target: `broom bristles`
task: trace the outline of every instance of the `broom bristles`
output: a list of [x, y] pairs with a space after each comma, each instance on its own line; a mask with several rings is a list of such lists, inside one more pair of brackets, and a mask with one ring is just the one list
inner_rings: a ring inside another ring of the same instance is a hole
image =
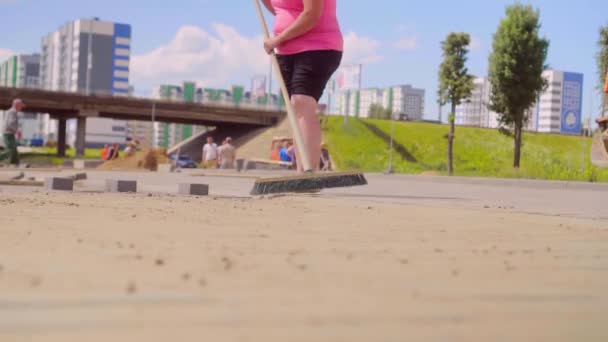
[[333, 174], [315, 174], [303, 176], [265, 179], [258, 179], [255, 183], [250, 195], [259, 195], [281, 193], [314, 191], [328, 188], [349, 187], [367, 185], [367, 181], [362, 173], [335, 173]]

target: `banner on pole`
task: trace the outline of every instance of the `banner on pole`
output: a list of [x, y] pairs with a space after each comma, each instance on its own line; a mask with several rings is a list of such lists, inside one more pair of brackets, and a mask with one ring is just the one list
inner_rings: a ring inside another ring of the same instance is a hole
[[337, 81], [337, 90], [341, 91], [348, 90], [354, 90], [360, 88], [361, 80], [361, 76], [362, 64], [355, 64], [353, 65], [347, 65], [343, 66], [338, 70]]
[[255, 76], [252, 80], [252, 89], [251, 94], [252, 100], [255, 100], [259, 98], [264, 98], [266, 95], [267, 86], [266, 85], [266, 76]]

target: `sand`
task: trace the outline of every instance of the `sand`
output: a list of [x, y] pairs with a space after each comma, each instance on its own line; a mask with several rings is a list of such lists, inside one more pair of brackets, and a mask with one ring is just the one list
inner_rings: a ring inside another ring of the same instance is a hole
[[159, 164], [169, 163], [169, 159], [166, 155], [166, 150], [162, 149], [157, 150], [149, 149], [144, 149], [131, 156], [124, 156], [122, 152], [119, 158], [105, 162], [97, 167], [98, 170], [143, 170], [156, 171]]
[[199, 198], [139, 195], [14, 193], [0, 197], [0, 316], [0, 341], [451, 341], [608, 341], [608, 228], [601, 222], [551, 216], [522, 214], [495, 209], [434, 208], [410, 205], [370, 203], [343, 199], [302, 196], [255, 199]]

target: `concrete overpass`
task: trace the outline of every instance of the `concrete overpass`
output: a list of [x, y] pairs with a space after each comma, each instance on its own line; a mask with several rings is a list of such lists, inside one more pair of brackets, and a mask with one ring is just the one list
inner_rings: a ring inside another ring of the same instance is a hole
[[84, 151], [86, 131], [86, 121], [87, 117], [111, 118], [121, 120], [133, 120], [152, 121], [153, 112], [155, 121], [162, 122], [192, 124], [219, 127], [237, 127], [241, 129], [253, 129], [274, 125], [287, 114], [282, 111], [247, 105], [231, 106], [216, 104], [206, 104], [177, 102], [139, 98], [94, 95], [90, 96], [77, 93], [59, 92], [34, 89], [0, 87], [0, 108], [5, 109], [10, 107], [14, 98], [22, 98], [26, 104], [26, 111], [36, 113], [48, 113], [54, 119], [58, 119], [58, 155], [65, 156], [66, 128], [66, 120], [71, 119], [78, 119], [76, 146], [77, 154], [82, 155]]

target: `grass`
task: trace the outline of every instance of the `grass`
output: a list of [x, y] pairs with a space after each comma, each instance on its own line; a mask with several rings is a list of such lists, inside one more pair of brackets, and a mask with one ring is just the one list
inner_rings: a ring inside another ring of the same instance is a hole
[[[24, 153], [20, 155], [21, 163], [52, 165], [63, 165], [66, 160], [74, 159], [76, 154], [75, 149], [70, 149], [66, 150], [66, 157], [58, 157], [56, 154], [56, 148], [43, 148], [34, 148], [32, 153]], [[101, 159], [101, 149], [86, 149], [85, 154], [81, 159]]]
[[[519, 170], [513, 168], [513, 139], [500, 134], [497, 130], [465, 127], [457, 127], [454, 154], [455, 175], [460, 176], [586, 181], [593, 182], [608, 182], [608, 170], [595, 167], [590, 163], [590, 153], [591, 139], [577, 136], [554, 135], [524, 132], [521, 165]], [[391, 124], [388, 120], [358, 119], [350, 119], [348, 126], [344, 126], [342, 117], [331, 117], [324, 131], [324, 136], [337, 166], [341, 169], [357, 169], [369, 172], [383, 171], [388, 167], [389, 143]], [[419, 174], [425, 172], [430, 172], [446, 175], [447, 171], [446, 163], [447, 141], [444, 137], [448, 132], [448, 126], [423, 123], [395, 122], [395, 146], [401, 153], [394, 152], [393, 167], [396, 173]]]

